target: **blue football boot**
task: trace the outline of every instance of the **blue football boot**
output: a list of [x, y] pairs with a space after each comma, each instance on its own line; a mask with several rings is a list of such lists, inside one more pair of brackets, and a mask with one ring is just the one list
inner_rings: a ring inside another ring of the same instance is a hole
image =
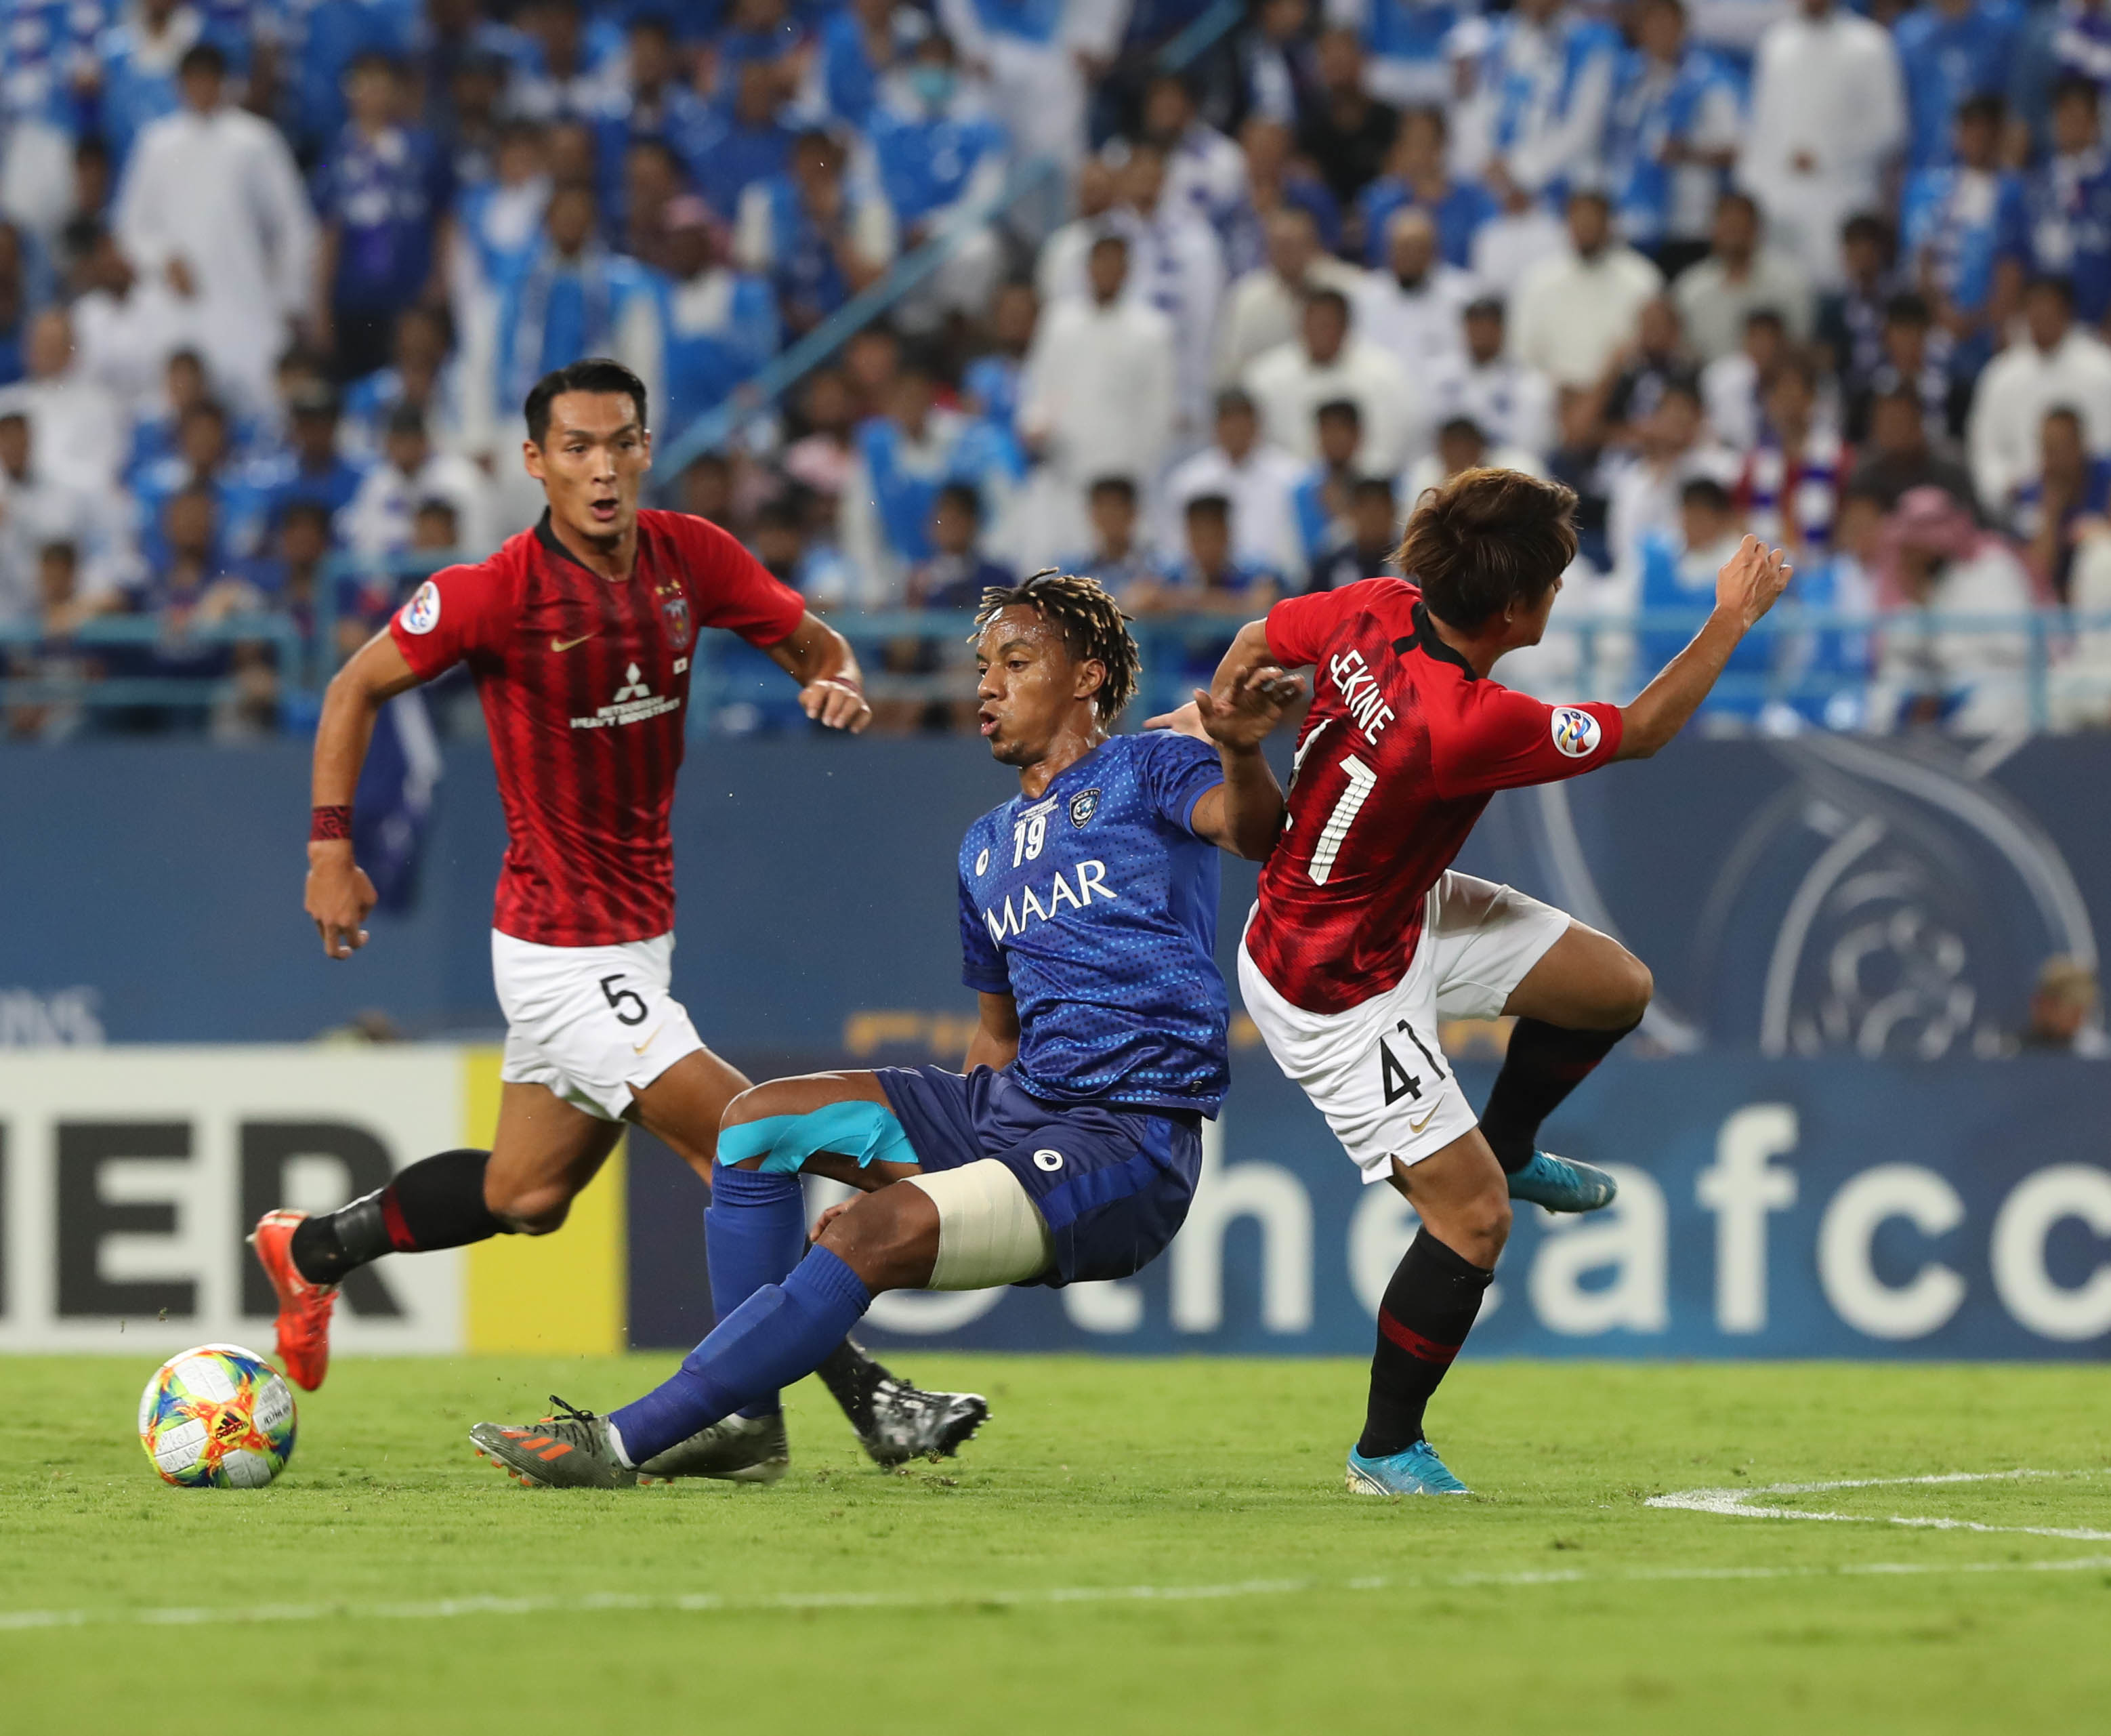
[[1352, 1447], [1346, 1461], [1346, 1484], [1350, 1492], [1378, 1495], [1465, 1495], [1470, 1492], [1446, 1468], [1426, 1438], [1401, 1452], [1379, 1458], [1366, 1458]]
[[1529, 1163], [1507, 1176], [1509, 1197], [1537, 1204], [1552, 1212], [1581, 1213], [1600, 1209], [1612, 1202], [1617, 1193], [1617, 1183], [1610, 1175], [1595, 1166], [1536, 1150]]

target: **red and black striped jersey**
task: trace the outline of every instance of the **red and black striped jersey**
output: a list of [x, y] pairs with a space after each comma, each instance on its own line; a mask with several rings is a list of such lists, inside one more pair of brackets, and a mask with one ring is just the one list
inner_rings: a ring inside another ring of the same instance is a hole
[[1279, 602], [1266, 618], [1269, 654], [1285, 668], [1314, 666], [1314, 700], [1301, 734], [1285, 831], [1260, 873], [1257, 910], [1246, 933], [1247, 951], [1268, 981], [1292, 1005], [1320, 1014], [1343, 1011], [1394, 987], [1405, 974], [1422, 934], [1425, 897], [1457, 856], [1495, 789], [1565, 779], [1609, 761], [1621, 743], [1622, 714], [1613, 705], [1552, 706], [1478, 675], [1438, 634], [1417, 586], [1398, 579], [1378, 578]]
[[418, 589], [391, 620], [391, 634], [415, 673], [428, 681], [460, 661], [473, 672], [486, 718], [510, 840], [496, 895], [494, 926], [518, 939], [554, 946], [598, 946], [651, 938], [672, 929], [674, 906], [669, 811], [683, 755], [691, 660], [699, 626], [726, 627], [756, 645], [774, 644], [792, 634], [805, 611], [800, 596], [771, 576], [729, 534], [687, 514], [640, 511], [636, 560], [626, 579], [605, 579], [566, 552], [544, 519], [481, 563], [443, 569]]

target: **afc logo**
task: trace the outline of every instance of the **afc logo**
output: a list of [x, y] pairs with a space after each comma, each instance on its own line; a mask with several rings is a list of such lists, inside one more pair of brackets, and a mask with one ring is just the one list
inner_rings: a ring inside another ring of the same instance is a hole
[[1551, 739], [1556, 750], [1568, 757], [1586, 757], [1597, 748], [1600, 738], [1600, 727], [1597, 720], [1589, 713], [1573, 707], [1564, 707], [1554, 709], [1550, 721]]

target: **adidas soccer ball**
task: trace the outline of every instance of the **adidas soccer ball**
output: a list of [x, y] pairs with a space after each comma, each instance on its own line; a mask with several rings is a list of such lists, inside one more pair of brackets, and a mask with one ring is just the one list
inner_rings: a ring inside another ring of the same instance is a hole
[[186, 1351], [165, 1362], [145, 1386], [138, 1411], [138, 1431], [145, 1450], [164, 1481], [181, 1487], [256, 1488], [269, 1484], [288, 1461], [295, 1443], [297, 1422], [294, 1402], [288, 1385], [264, 1359], [237, 1345], [211, 1344]]

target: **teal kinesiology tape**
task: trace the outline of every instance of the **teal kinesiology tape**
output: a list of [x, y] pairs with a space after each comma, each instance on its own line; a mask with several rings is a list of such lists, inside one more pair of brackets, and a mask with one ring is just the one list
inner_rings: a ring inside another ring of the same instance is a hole
[[919, 1161], [896, 1116], [885, 1104], [856, 1099], [828, 1104], [805, 1114], [767, 1116], [721, 1131], [716, 1160], [729, 1167], [760, 1156], [762, 1173], [797, 1173], [808, 1157], [824, 1151], [856, 1158], [860, 1168], [877, 1160], [914, 1165]]

